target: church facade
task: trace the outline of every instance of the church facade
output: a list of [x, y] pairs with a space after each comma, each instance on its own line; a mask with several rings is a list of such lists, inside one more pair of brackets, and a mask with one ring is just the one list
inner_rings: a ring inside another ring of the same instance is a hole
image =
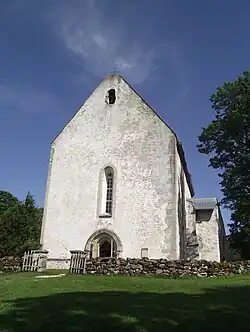
[[89, 97], [83, 105], [52, 143], [41, 234], [41, 248], [48, 251], [48, 263], [50, 267], [68, 267], [71, 250], [81, 250], [86, 252], [89, 257], [111, 257], [136, 258], [140, 257], [175, 259], [202, 259], [218, 261], [224, 259], [226, 254], [225, 231], [218, 203], [215, 198], [199, 199], [194, 197], [194, 190], [182, 147], [173, 131], [120, 75], [110, 75], [105, 78]]

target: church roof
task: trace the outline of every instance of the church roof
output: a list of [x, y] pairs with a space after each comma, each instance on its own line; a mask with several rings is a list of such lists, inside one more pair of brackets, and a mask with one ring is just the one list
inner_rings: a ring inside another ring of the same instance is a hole
[[215, 198], [193, 198], [192, 201], [195, 209], [198, 210], [213, 210], [216, 206], [218, 203], [217, 199]]

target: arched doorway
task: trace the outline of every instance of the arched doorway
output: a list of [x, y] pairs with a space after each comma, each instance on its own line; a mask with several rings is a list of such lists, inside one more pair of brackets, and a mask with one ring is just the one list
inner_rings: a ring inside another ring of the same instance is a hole
[[114, 258], [118, 257], [120, 252], [122, 251], [122, 247], [120, 239], [111, 231], [107, 230], [100, 230], [96, 232], [88, 239], [88, 240], [85, 247], [85, 251], [88, 251], [91, 258], [96, 258], [100, 257], [105, 258]]
[[101, 258], [106, 258], [117, 257], [117, 245], [115, 240], [110, 235], [105, 233], [101, 233], [92, 240], [90, 251], [90, 257], [94, 258], [103, 257]]

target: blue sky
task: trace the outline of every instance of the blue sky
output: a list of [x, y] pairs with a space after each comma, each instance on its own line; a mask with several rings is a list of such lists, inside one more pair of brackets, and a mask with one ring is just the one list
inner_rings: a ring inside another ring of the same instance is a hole
[[[196, 196], [203, 197], [221, 197], [218, 177], [216, 172], [208, 167], [208, 157], [197, 152], [196, 145], [202, 126], [206, 126], [213, 118], [209, 97], [224, 81], [233, 80], [245, 69], [249, 68], [250, 50], [250, 25], [249, 21], [250, 1], [212, 0], [208, 1], [192, 0], [129, 0], [125, 1], [107, 0], [73, 0], [69, 1], [59, 0], [36, 1], [32, 0], [0, 0], [0, 135], [1, 149], [0, 188], [12, 192], [20, 199], [24, 199], [27, 191], [31, 191], [39, 205], [43, 205], [51, 141], [71, 117], [104, 76], [116, 70], [143, 96], [176, 132], [184, 147], [189, 168], [192, 175]], [[223, 210], [226, 224], [230, 215]]]

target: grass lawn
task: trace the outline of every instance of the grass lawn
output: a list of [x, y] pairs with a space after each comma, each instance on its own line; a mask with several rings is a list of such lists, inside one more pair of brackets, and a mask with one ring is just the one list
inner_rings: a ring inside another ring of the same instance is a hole
[[31, 332], [41, 331], [45, 332], [102, 331], [139, 331], [143, 332], [172, 331], [213, 331], [248, 331], [250, 323], [250, 276], [242, 276], [202, 279], [171, 279], [143, 277], [112, 277], [67, 275], [61, 278], [41, 279], [36, 279], [32, 273], [25, 273], [13, 275], [0, 275], [0, 332]]

